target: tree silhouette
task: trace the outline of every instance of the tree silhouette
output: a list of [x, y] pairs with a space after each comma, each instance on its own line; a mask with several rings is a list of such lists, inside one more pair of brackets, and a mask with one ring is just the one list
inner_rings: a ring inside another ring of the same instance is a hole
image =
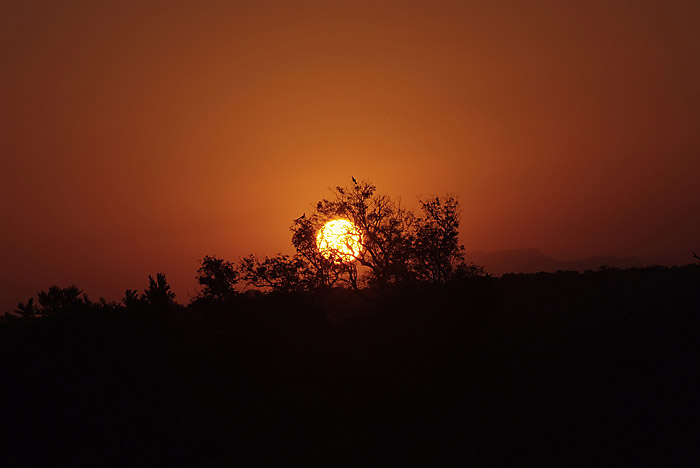
[[361, 241], [362, 249], [354, 260], [369, 269], [368, 282], [381, 287], [394, 280], [409, 278], [407, 260], [411, 254], [413, 214], [385, 195], [378, 194], [374, 185], [368, 182], [358, 182], [353, 179], [352, 185], [347, 187], [336, 187], [332, 199], [322, 199], [311, 216], [296, 220], [293, 228], [293, 244], [304, 259], [309, 260], [330, 284], [342, 279], [357, 289], [357, 268], [354, 262], [341, 262], [326, 258], [319, 254], [316, 245], [316, 236], [319, 229], [328, 221], [339, 218], [347, 219], [353, 223], [362, 234]]
[[355, 267], [352, 265], [335, 262], [333, 258], [325, 258], [318, 249], [316, 239], [318, 231], [325, 221], [317, 212], [308, 217], [304, 216], [296, 219], [290, 229], [293, 233], [292, 241], [297, 253], [295, 257], [298, 268], [298, 276], [302, 278], [308, 289], [322, 289], [334, 286], [344, 274]]
[[371, 270], [368, 277], [371, 283], [381, 287], [390, 282], [410, 279], [409, 260], [412, 255], [413, 231], [415, 219], [414, 214], [386, 195], [377, 193], [375, 186], [365, 181], [360, 182], [354, 181], [350, 187], [337, 187], [335, 200], [331, 201], [323, 200], [320, 207], [322, 211], [348, 217], [363, 233], [362, 239], [363, 249], [358, 262]]
[[90, 304], [86, 296], [80, 297], [83, 292], [73, 285], [63, 288], [53, 285], [46, 291], [42, 291], [38, 293], [38, 301], [40, 306], [39, 315], [45, 316], [69, 313], [81, 308], [81, 306]]
[[23, 318], [31, 318], [35, 317], [39, 314], [39, 310], [34, 303], [34, 297], [29, 298], [26, 304], [19, 302], [17, 307], [15, 311], [16, 314]]
[[277, 256], [269, 258], [259, 259], [253, 255], [243, 258], [240, 265], [241, 276], [246, 283], [261, 288], [269, 288], [275, 291], [288, 292], [308, 289], [308, 283], [304, 277], [304, 263], [298, 255], [291, 257], [287, 255], [279, 254]]
[[121, 300], [121, 302], [125, 308], [132, 308], [137, 307], [145, 303], [145, 298], [138, 294], [137, 290], [127, 289], [124, 296]]
[[[335, 188], [332, 199], [324, 199], [318, 202], [314, 211], [310, 216], [303, 216], [294, 221], [292, 242], [305, 265], [317, 276], [317, 284], [331, 286], [339, 281], [348, 282], [355, 290], [359, 288], [357, 265], [365, 266], [368, 271], [364, 278], [367, 284], [381, 288], [392, 282], [407, 281], [445, 282], [456, 278], [483, 274], [483, 269], [467, 263], [464, 258], [464, 248], [459, 243], [459, 205], [455, 196], [435, 197], [421, 201], [423, 214], [419, 217], [388, 196], [378, 193], [375, 186], [366, 181], [359, 182], [353, 178], [351, 186]], [[346, 219], [352, 222], [361, 233], [360, 242], [362, 249], [351, 262], [338, 261], [339, 256], [326, 258], [319, 253], [316, 243], [316, 234], [326, 222], [339, 218]]]
[[150, 274], [149, 277], [149, 287], [145, 290], [144, 297], [148, 304], [157, 307], [167, 307], [174, 304], [175, 295], [171, 290], [170, 286], [167, 282], [164, 273], [157, 273], [155, 280]]
[[443, 283], [451, 280], [465, 277], [483, 275], [483, 268], [467, 263], [464, 257], [464, 246], [459, 243], [459, 204], [456, 198], [450, 195], [444, 198], [436, 197], [420, 201], [424, 216], [416, 218], [414, 240], [411, 257], [412, 271], [415, 278], [419, 280], [436, 283]]
[[207, 300], [215, 302], [222, 302], [228, 300], [236, 294], [235, 286], [238, 281], [239, 273], [233, 263], [226, 261], [215, 256], [205, 256], [202, 260], [196, 279], [203, 288], [201, 292], [201, 297]]

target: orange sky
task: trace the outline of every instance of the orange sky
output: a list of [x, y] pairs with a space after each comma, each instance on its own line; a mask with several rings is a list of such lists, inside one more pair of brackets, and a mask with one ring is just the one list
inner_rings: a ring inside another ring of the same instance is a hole
[[0, 305], [3, 310], [50, 284], [75, 284], [91, 294], [117, 300], [125, 288], [144, 288], [149, 273], [165, 272], [183, 303], [194, 293], [198, 258], [211, 253], [233, 260], [248, 253], [291, 252], [289, 224], [337, 184], [348, 184], [350, 176], [373, 181], [381, 190], [414, 206], [417, 195], [456, 193], [463, 204], [462, 240], [469, 249], [490, 250], [533, 246], [559, 259], [599, 254], [638, 255], [644, 263], [689, 263], [700, 246], [700, 2], [579, 2], [498, 1], [465, 7], [466, 2], [286, 2], [93, 2], [21, 1], [4, 2], [0, 27], [2, 119], [0, 130], [2, 206]]

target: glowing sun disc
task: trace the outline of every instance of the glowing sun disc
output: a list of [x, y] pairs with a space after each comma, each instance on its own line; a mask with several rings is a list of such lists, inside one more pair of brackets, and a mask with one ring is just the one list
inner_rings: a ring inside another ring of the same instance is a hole
[[344, 219], [336, 219], [326, 223], [319, 231], [317, 237], [317, 247], [323, 256], [334, 261], [346, 263], [356, 260], [362, 252], [361, 236], [360, 232], [357, 228], [351, 221]]

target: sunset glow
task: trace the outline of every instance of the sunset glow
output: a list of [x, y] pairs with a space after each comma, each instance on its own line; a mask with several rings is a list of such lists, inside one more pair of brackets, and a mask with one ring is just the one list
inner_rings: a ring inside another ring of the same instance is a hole
[[[226, 260], [276, 252], [293, 255], [288, 225], [334, 186], [365, 178], [409, 209], [419, 209], [419, 197], [451, 193], [462, 201], [460, 241], [467, 246], [471, 262], [484, 263], [493, 274], [573, 267], [560, 263], [589, 258], [596, 269], [602, 256], [624, 259], [619, 265], [681, 265], [694, 260], [690, 251], [700, 251], [700, 131], [700, 34], [700, 2], [688, 0], [661, 2], [369, 2], [364, 0], [324, 2], [166, 2], [64, 2], [33, 0], [12, 2], [4, 28], [1, 143], [2, 167], [0, 315], [49, 284], [76, 285], [95, 296], [118, 301], [127, 287], [136, 288], [145, 271], [163, 271], [181, 299], [194, 287], [194, 260], [215, 252]], [[308, 241], [313, 250], [319, 224]]]
[[319, 250], [324, 257], [345, 263], [355, 261], [362, 251], [361, 235], [358, 229], [351, 221], [344, 219], [337, 219], [327, 222], [319, 231], [317, 237], [317, 245]]

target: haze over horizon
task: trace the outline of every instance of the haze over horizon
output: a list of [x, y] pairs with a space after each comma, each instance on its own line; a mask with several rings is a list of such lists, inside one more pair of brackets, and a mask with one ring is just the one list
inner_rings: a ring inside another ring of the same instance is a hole
[[164, 271], [182, 303], [194, 292], [198, 260], [211, 253], [233, 261], [248, 254], [291, 253], [289, 224], [337, 185], [348, 184], [351, 176], [373, 182], [378, 189], [416, 208], [419, 195], [454, 193], [462, 205], [461, 239], [468, 251], [536, 248], [559, 260], [602, 255], [639, 258], [643, 264], [687, 264], [700, 246], [700, 3], [693, 1], [590, 2], [580, 6], [559, 2], [494, 2], [471, 6], [460, 2], [206, 2], [52, 1], [7, 2], [2, 20], [2, 52], [0, 137], [2, 202], [0, 313], [53, 284], [75, 284], [91, 296], [118, 299], [126, 288], [145, 288], [148, 274]]

